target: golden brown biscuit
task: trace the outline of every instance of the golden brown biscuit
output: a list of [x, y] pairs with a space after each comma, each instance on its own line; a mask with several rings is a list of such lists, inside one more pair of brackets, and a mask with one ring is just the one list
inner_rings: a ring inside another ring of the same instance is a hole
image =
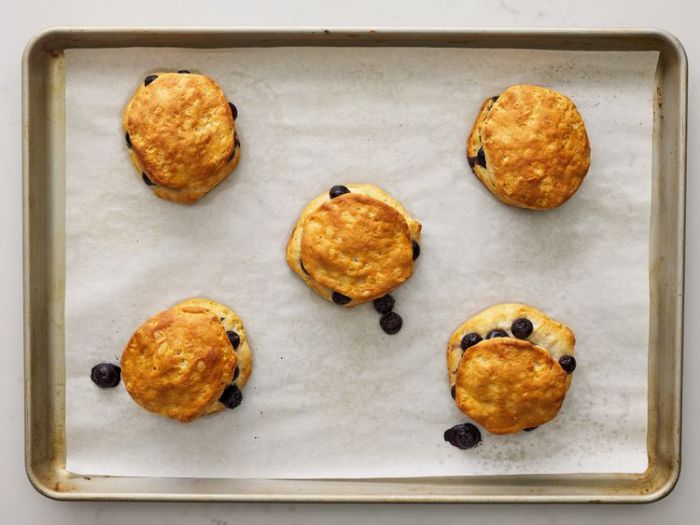
[[293, 271], [321, 296], [334, 303], [350, 307], [373, 300], [386, 294], [407, 280], [413, 272], [414, 256], [418, 256], [421, 225], [410, 217], [401, 204], [376, 186], [363, 184], [351, 184], [346, 187], [349, 192], [331, 198], [329, 193], [317, 196], [302, 212], [289, 239], [286, 252], [286, 260]]
[[203, 75], [184, 73], [160, 73], [149, 75], [135, 93], [123, 112], [123, 127], [131, 160], [138, 172], [158, 197], [180, 203], [193, 203], [225, 179], [237, 166], [240, 155], [240, 146], [235, 127], [235, 106], [230, 105], [218, 84], [212, 79]]
[[588, 171], [590, 163], [590, 145], [583, 120], [575, 105], [568, 97], [547, 88], [529, 85], [516, 85], [508, 88], [499, 96], [486, 99], [476, 119], [467, 142], [467, 154], [470, 165], [474, 173], [493, 195], [506, 204], [518, 207], [540, 210], [559, 206], [568, 200], [578, 189]]
[[[127, 391], [138, 404], [149, 411], [184, 422], [189, 422], [199, 417], [223, 409], [224, 405], [219, 401], [225, 389], [235, 382], [238, 388], [242, 387], [249, 377], [252, 366], [252, 361], [246, 335], [240, 320], [229, 308], [207, 299], [189, 299], [147, 320], [135, 332], [123, 351], [121, 360], [122, 376]], [[241, 339], [236, 351], [232, 343], [235, 339], [226, 330], [234, 330]], [[235, 379], [235, 370], [240, 367], [240, 375]]]
[[541, 425], [554, 418], [558, 412], [571, 382], [571, 374], [575, 367], [574, 351], [575, 337], [570, 328], [547, 317], [543, 312], [524, 304], [499, 304], [486, 309], [465, 322], [451, 336], [447, 350], [447, 365], [452, 393], [460, 410], [493, 434], [506, 434]]

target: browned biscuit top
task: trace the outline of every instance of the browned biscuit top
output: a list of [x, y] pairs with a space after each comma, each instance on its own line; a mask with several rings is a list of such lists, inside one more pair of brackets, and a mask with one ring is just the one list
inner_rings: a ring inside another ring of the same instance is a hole
[[132, 160], [137, 168], [142, 170], [155, 186], [155, 190], [164, 192], [161, 197], [180, 202], [193, 202], [217, 184], [233, 169], [234, 136], [235, 128], [232, 111], [224, 94], [218, 84], [210, 78], [203, 75], [193, 74], [159, 73], [155, 79], [146, 86], [142, 83], [123, 112], [123, 127], [130, 138]]
[[495, 338], [480, 342], [466, 351], [457, 371], [456, 402], [459, 408], [488, 431], [495, 434], [505, 434], [540, 425], [554, 418], [562, 405], [567, 390], [567, 375], [557, 361], [552, 358], [547, 351], [527, 341], [509, 338]]
[[[576, 192], [588, 171], [590, 163], [590, 145], [583, 120], [574, 103], [567, 97], [550, 89], [528, 85], [518, 85], [507, 88], [497, 99], [487, 99], [479, 114], [468, 143], [468, 155], [472, 160], [474, 172], [493, 194], [507, 204], [534, 209], [546, 209], [561, 205]], [[485, 166], [480, 166], [477, 157], [482, 147]]]
[[304, 223], [301, 239], [301, 260], [310, 277], [318, 283], [351, 298], [364, 301], [382, 296], [409, 278], [413, 268], [413, 252], [411, 234], [405, 217], [391, 206], [375, 198], [355, 192], [342, 195], [326, 202], [309, 214]]
[[190, 421], [211, 410], [217, 403], [224, 389], [232, 380], [237, 358], [220, 318], [209, 309], [201, 306], [178, 305], [154, 316], [142, 324], [133, 335], [123, 351], [121, 360], [122, 376], [126, 389], [133, 399], [146, 410], [184, 422]]

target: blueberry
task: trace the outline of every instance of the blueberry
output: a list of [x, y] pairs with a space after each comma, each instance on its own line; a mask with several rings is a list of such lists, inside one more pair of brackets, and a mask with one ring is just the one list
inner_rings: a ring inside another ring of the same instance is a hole
[[454, 426], [444, 432], [444, 440], [447, 441], [454, 446], [461, 449], [467, 449], [476, 447], [481, 441], [481, 434], [477, 427], [470, 423], [465, 423], [463, 424]]
[[125, 139], [128, 149], [132, 149], [132, 145], [129, 134], [127, 133], [125, 133]]
[[332, 294], [332, 300], [335, 304], [340, 305], [345, 305], [352, 301], [353, 300], [349, 297], [344, 295], [338, 292], [334, 291]]
[[390, 335], [396, 334], [400, 331], [402, 327], [403, 321], [400, 315], [394, 312], [390, 312], [383, 315], [380, 319], [380, 325], [384, 332]]
[[460, 345], [461, 349], [464, 350], [482, 341], [482, 337], [476, 333], [472, 332], [465, 335], [462, 339]]
[[452, 398], [456, 400], [456, 385], [452, 385], [451, 390], [451, 394]]
[[237, 365], [234, 371], [233, 380], [234, 381], [238, 378], [240, 374], [240, 370], [238, 366]]
[[494, 102], [495, 102], [499, 99], [499, 95], [497, 95], [492, 97], [491, 96], [491, 100]]
[[524, 428], [523, 430], [527, 432], [533, 431], [538, 428], [538, 426], [534, 426], [532, 427]]
[[419, 257], [421, 252], [420, 245], [414, 240], [413, 239], [412, 244], [413, 255], [412, 257], [414, 261]]
[[155, 185], [146, 174], [145, 172], [142, 172], [142, 176], [143, 180], [146, 184], [150, 186], [154, 186]]
[[119, 384], [121, 376], [121, 368], [116, 365], [108, 363], [100, 363], [92, 368], [91, 373], [91, 379], [96, 385], [102, 388], [109, 388], [117, 386]]
[[576, 359], [571, 355], [564, 355], [560, 357], [559, 362], [560, 365], [567, 374], [571, 374], [575, 370], [576, 366]]
[[188, 74], [192, 73], [188, 70], [182, 69], [183, 70], [178, 70], [177, 73], [182, 74]]
[[226, 332], [228, 338], [232, 345], [235, 351], [236, 348], [237, 349], [240, 343], [240, 338], [239, 334], [234, 331], [230, 331], [232, 330]]
[[500, 337], [508, 337], [508, 335], [504, 330], [498, 329], [493, 329], [487, 334], [486, 339], [490, 339]]
[[484, 168], [486, 168], [486, 163], [485, 154], [483, 148], [480, 148], [477, 153], [476, 160], [476, 164]]
[[147, 86], [158, 78], [158, 75], [148, 75], [144, 80], [144, 85]]
[[304, 265], [302, 261], [300, 259], [300, 266], [303, 272], [307, 275], [309, 275], [309, 274]]
[[473, 169], [476, 163], [476, 157], [468, 156], [467, 158], [469, 166]]
[[335, 185], [330, 189], [329, 194], [330, 198], [333, 199], [341, 195], [348, 193], [350, 193], [350, 191], [346, 186], [340, 185]]
[[533, 330], [533, 324], [529, 319], [525, 318], [519, 318], [512, 322], [511, 330], [514, 337], [521, 339], [526, 339], [532, 334]]
[[240, 389], [235, 385], [231, 384], [226, 387], [223, 392], [219, 399], [219, 400], [225, 407], [229, 409], [233, 409], [239, 406], [243, 399], [242, 393]]
[[395, 303], [395, 299], [390, 295], [388, 294], [384, 296], [374, 300], [373, 305], [376, 311], [381, 314], [387, 314], [393, 310]]
[[233, 118], [233, 120], [236, 120], [238, 115], [237, 107], [232, 103], [230, 101], [229, 104]]

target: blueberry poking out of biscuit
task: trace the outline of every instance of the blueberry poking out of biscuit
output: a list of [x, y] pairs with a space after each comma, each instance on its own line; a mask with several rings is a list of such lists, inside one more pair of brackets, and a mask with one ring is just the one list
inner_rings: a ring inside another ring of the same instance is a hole
[[392, 311], [394, 307], [395, 303], [394, 298], [388, 294], [384, 296], [374, 300], [373, 305], [376, 311], [381, 314], [386, 314]]
[[158, 77], [158, 75], [148, 75], [144, 80], [144, 85], [147, 86], [157, 79]]
[[475, 159], [476, 164], [484, 168], [486, 168], [486, 163], [485, 154], [483, 148], [480, 148], [477, 153], [476, 160]]
[[128, 149], [132, 149], [132, 145], [129, 134], [127, 133], [125, 133], [125, 139]]
[[230, 107], [233, 119], [234, 120], [236, 120], [238, 115], [237, 107], [232, 103], [229, 101], [228, 103]]
[[350, 193], [350, 191], [346, 186], [340, 185], [335, 185], [330, 189], [329, 194], [330, 198], [333, 199], [341, 195], [348, 193]]
[[178, 70], [177, 73], [182, 74], [190, 74], [190, 71], [189, 70], [181, 69], [183, 70]]
[[461, 349], [464, 350], [482, 341], [482, 337], [476, 333], [472, 332], [465, 335], [462, 339], [460, 345]]
[[444, 432], [444, 440], [447, 441], [454, 446], [461, 449], [468, 449], [476, 447], [481, 441], [481, 434], [477, 427], [470, 423], [465, 423], [463, 424], [454, 426]]
[[235, 381], [238, 378], [240, 374], [240, 370], [238, 366], [237, 365], [234, 371], [233, 380], [231, 381]]
[[559, 358], [559, 363], [562, 368], [567, 374], [571, 374], [575, 370], [576, 366], [576, 359], [571, 355], [564, 355]]
[[500, 337], [508, 337], [508, 333], [501, 329], [493, 329], [487, 334], [486, 339], [490, 339]]
[[240, 343], [240, 337], [238, 333], [234, 331], [230, 330], [226, 332], [226, 333], [235, 351], [235, 349], [237, 349]]
[[108, 363], [100, 363], [92, 368], [91, 373], [91, 379], [96, 385], [102, 388], [111, 388], [116, 386], [119, 384], [121, 376], [121, 368], [116, 365]]
[[499, 95], [497, 95], [492, 97], [491, 96], [491, 100], [494, 102], [495, 102], [499, 99]]
[[240, 389], [235, 385], [231, 384], [226, 387], [223, 392], [219, 399], [219, 400], [225, 407], [229, 409], [233, 409], [239, 406], [242, 402], [243, 397]]
[[353, 300], [349, 297], [344, 295], [338, 292], [334, 291], [332, 294], [332, 299], [335, 304], [340, 305], [345, 305], [352, 301]]
[[527, 432], [533, 431], [540, 427], [536, 426], [533, 426], [533, 427], [524, 428], [523, 430]]
[[452, 385], [451, 390], [451, 395], [453, 399], [456, 399], [456, 385]]
[[521, 339], [526, 339], [532, 334], [533, 330], [533, 324], [529, 319], [525, 318], [518, 318], [512, 323], [511, 330], [514, 337]]
[[419, 257], [421, 252], [420, 246], [414, 239], [412, 242], [412, 247], [413, 253], [412, 257], [414, 261]]
[[396, 334], [401, 330], [403, 322], [401, 316], [394, 312], [390, 312], [383, 315], [380, 319], [380, 325], [384, 332], [390, 335]]
[[149, 186], [153, 186], [155, 185], [146, 174], [145, 172], [142, 172], [142, 178], [145, 184], [146, 184]]

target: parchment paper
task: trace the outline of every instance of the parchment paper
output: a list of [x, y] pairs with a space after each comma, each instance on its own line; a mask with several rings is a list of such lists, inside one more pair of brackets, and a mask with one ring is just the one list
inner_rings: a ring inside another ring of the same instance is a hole
[[[67, 178], [66, 393], [67, 469], [81, 474], [281, 478], [392, 477], [527, 473], [642, 472], [647, 466], [646, 438], [652, 92], [657, 53], [568, 52], [403, 48], [274, 48], [221, 50], [142, 49], [71, 50], [66, 53]], [[574, 328], [578, 369], [559, 417], [534, 432], [501, 437], [485, 434], [482, 447], [461, 452], [443, 441], [443, 430], [466, 420], [450, 397], [444, 351], [451, 332], [469, 316], [493, 303], [528, 302]], [[376, 183], [402, 202], [423, 225], [422, 253], [412, 278], [394, 293], [405, 326], [395, 337], [383, 334], [371, 304], [344, 310], [320, 299], [287, 268], [283, 251], [293, 224], [305, 203], [335, 183]], [[189, 296], [209, 296], [230, 306], [245, 320], [256, 362], [241, 407], [184, 425], [146, 413], [134, 403], [122, 387], [104, 391], [92, 385], [88, 373], [96, 362], [117, 361], [133, 330], [148, 317]], [[150, 72], [183, 68], [204, 72], [217, 79], [240, 111], [237, 124], [242, 145], [241, 165], [230, 178], [193, 207], [178, 205], [155, 198], [130, 165], [120, 125], [121, 111], [138, 84]], [[592, 167], [579, 192], [562, 208], [547, 212], [522, 211], [501, 204], [470, 174], [465, 156], [465, 138], [483, 99], [515, 83], [544, 84], [570, 95], [584, 116], [592, 146]]]

